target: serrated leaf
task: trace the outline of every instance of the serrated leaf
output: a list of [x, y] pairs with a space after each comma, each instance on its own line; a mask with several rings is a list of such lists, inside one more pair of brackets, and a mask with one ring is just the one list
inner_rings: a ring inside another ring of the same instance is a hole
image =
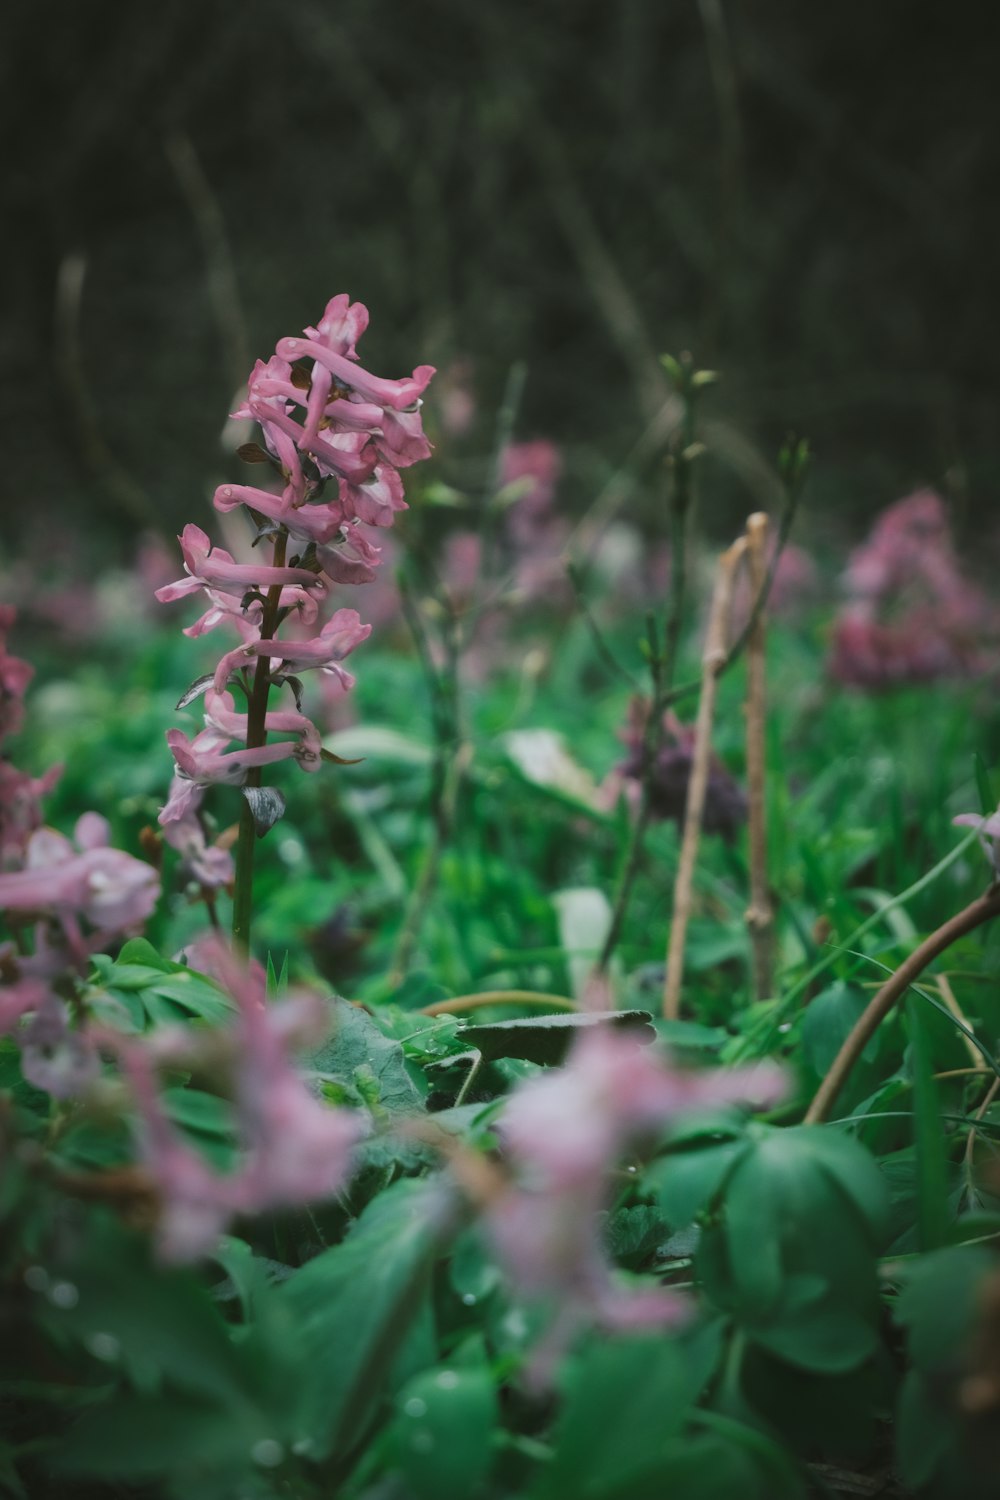
[[615, 1261], [629, 1269], [637, 1269], [643, 1265], [657, 1248], [669, 1238], [669, 1228], [658, 1209], [646, 1204], [620, 1209], [608, 1215], [605, 1231], [605, 1239], [609, 1250]]
[[243, 786], [241, 790], [253, 817], [257, 837], [262, 838], [284, 815], [286, 808], [285, 799], [280, 791], [273, 787], [263, 787]]
[[455, 1034], [456, 1043], [477, 1049], [487, 1061], [512, 1058], [544, 1065], [556, 1065], [562, 1061], [574, 1039], [589, 1030], [609, 1026], [627, 1031], [643, 1044], [648, 1045], [657, 1039], [650, 1013], [641, 1009], [597, 1014], [560, 1013], [487, 1024], [472, 1024], [458, 1027]]
[[338, 998], [335, 1002], [335, 1027], [332, 1037], [308, 1059], [308, 1066], [324, 1079], [330, 1079], [356, 1092], [358, 1086], [360, 1069], [368, 1069], [375, 1082], [379, 1104], [388, 1114], [410, 1114], [423, 1108], [422, 1094], [408, 1070], [404, 1051], [400, 1043], [386, 1036], [365, 1010]]

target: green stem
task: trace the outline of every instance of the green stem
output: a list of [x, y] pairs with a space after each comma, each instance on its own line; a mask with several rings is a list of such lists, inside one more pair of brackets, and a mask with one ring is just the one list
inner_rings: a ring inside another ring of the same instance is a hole
[[670, 600], [662, 652], [656, 639], [655, 621], [651, 621], [649, 659], [652, 682], [651, 699], [643, 737], [639, 804], [624, 856], [614, 898], [609, 929], [594, 971], [599, 975], [606, 973], [620, 938], [631, 895], [642, 860], [646, 831], [651, 817], [654, 769], [664, 740], [663, 714], [670, 701], [685, 609], [689, 519], [693, 492], [693, 464], [698, 452], [695, 446], [697, 388], [692, 380], [693, 370], [688, 359], [682, 366], [679, 387], [684, 404], [684, 415], [671, 459], [674, 489], [671, 499], [671, 571]]
[[[253, 813], [244, 798], [235, 859], [235, 887], [232, 925], [233, 945], [249, 954], [253, 898], [253, 876], [257, 833]], [[246, 749], [263, 747], [267, 740], [266, 718], [270, 688], [271, 661], [266, 657], [258, 657], [249, 697]], [[273, 639], [279, 622], [281, 585], [275, 585], [269, 590], [263, 610], [260, 639], [265, 640]], [[285, 563], [288, 533], [282, 528], [275, 537], [272, 566], [283, 567]], [[261, 786], [262, 772], [260, 766], [248, 770], [245, 784], [254, 787]]]

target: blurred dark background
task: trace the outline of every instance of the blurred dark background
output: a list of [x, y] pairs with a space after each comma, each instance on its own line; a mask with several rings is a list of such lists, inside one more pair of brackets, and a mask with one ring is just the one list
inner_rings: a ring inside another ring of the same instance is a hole
[[[635, 513], [655, 525], [659, 488], [651, 430], [665, 397], [657, 353], [685, 349], [726, 376], [711, 405], [717, 423], [717, 513], [743, 512], [786, 430], [808, 434], [819, 458], [808, 502], [814, 525], [836, 516], [853, 525], [920, 482], [945, 490], [967, 535], [990, 515], [998, 481], [996, 251], [1000, 230], [996, 57], [985, 41], [993, 6], [886, 0], [803, 6], [800, 0], [421, 0], [215, 0], [138, 3], [12, 0], [3, 16], [4, 266], [3, 378], [5, 529], [13, 537], [70, 516], [124, 546], [139, 524], [171, 530], [205, 510], [207, 487], [227, 463], [218, 439], [237, 384], [277, 338], [317, 319], [330, 295], [346, 289], [373, 313], [362, 357], [375, 372], [396, 376], [424, 361], [465, 369], [479, 412], [464, 451], [485, 453], [512, 366], [527, 366], [516, 432], [566, 445], [565, 503], [582, 509], [621, 463], [635, 469]], [[439, 448], [445, 479], [463, 454], [455, 440]]]

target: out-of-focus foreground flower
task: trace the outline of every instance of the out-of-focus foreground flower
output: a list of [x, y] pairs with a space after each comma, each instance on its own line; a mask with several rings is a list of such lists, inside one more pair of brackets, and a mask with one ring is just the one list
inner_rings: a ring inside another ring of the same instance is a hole
[[498, 1129], [512, 1173], [504, 1186], [485, 1195], [484, 1223], [486, 1234], [515, 1294], [545, 1303], [551, 1321], [529, 1364], [528, 1379], [538, 1386], [547, 1383], [555, 1363], [581, 1327], [624, 1329], [676, 1324], [688, 1317], [689, 1303], [669, 1288], [624, 1283], [615, 1277], [602, 1239], [601, 1214], [607, 1203], [608, 1175], [630, 1148], [654, 1141], [671, 1120], [688, 1111], [731, 1103], [765, 1107], [784, 1096], [786, 1080], [777, 1065], [701, 1074], [680, 1070], [627, 1034], [603, 1025], [584, 1035], [575, 1045], [566, 1064], [517, 1087], [499, 1120]]

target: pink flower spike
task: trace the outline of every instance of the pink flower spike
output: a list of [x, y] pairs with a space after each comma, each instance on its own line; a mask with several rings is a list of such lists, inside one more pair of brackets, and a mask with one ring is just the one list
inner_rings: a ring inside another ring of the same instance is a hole
[[403, 411], [420, 399], [435, 372], [434, 366], [421, 366], [414, 370], [410, 378], [397, 381], [388, 380], [373, 376], [346, 358], [313, 339], [303, 338], [282, 338], [275, 347], [279, 356], [293, 362], [305, 358], [311, 358], [325, 367], [341, 382], [363, 398], [381, 406]]
[[234, 861], [229, 851], [215, 844], [209, 845], [197, 810], [203, 795], [202, 789], [179, 778], [181, 784], [190, 789], [190, 798], [178, 816], [167, 817], [160, 815], [164, 840], [181, 855], [184, 866], [194, 880], [206, 890], [224, 889], [232, 883], [235, 877]]

